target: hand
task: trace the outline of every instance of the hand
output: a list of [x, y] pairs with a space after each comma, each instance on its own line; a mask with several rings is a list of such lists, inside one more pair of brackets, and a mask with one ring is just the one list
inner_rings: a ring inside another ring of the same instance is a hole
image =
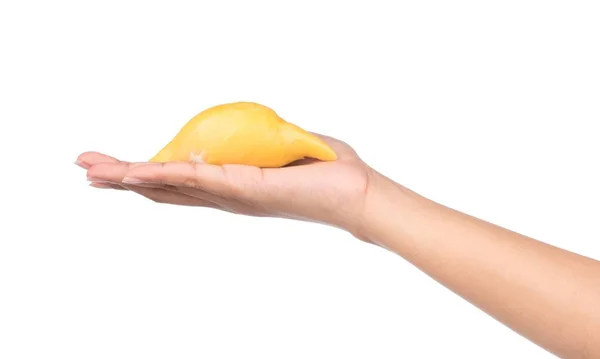
[[362, 221], [364, 205], [372, 171], [357, 155], [351, 147], [339, 140], [318, 135], [331, 146], [338, 155], [338, 160], [331, 162], [303, 160], [285, 167], [264, 169], [242, 165], [228, 165], [220, 166], [179, 162], [163, 163], [138, 163], [124, 162], [98, 152], [85, 152], [79, 156], [76, 163], [87, 170], [88, 179], [94, 187], [127, 190], [137, 193], [158, 203], [206, 207], [243, 215], [286, 218], [322, 223], [344, 229], [358, 237]]

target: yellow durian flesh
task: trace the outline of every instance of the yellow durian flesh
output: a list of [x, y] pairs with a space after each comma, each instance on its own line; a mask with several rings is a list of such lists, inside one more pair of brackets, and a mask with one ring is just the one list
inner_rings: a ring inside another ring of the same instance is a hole
[[240, 164], [261, 167], [280, 167], [304, 158], [312, 158], [323, 161], [332, 161], [337, 159], [336, 153], [318, 137], [283, 119], [274, 111], [268, 107], [253, 102], [237, 102], [215, 106], [202, 111], [186, 123], [170, 142], [149, 161], [154, 162], [170, 162], [174, 161], [197, 162], [217, 165], [232, 164]]

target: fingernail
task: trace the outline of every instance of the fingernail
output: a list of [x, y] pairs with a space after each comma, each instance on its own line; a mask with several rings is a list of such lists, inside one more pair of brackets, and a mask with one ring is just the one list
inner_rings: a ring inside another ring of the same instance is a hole
[[80, 160], [77, 160], [73, 163], [80, 167], [85, 169], [87, 168], [85, 163], [84, 162]]
[[130, 177], [124, 177], [122, 181], [122, 183], [133, 184], [140, 184], [145, 182], [141, 180], [136, 178]]

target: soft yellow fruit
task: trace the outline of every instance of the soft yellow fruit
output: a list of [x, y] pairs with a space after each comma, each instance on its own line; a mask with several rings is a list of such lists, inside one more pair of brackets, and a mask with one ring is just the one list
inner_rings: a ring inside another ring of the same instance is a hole
[[336, 153], [324, 142], [319, 138], [278, 116], [276, 112], [265, 106], [250, 102], [237, 102], [212, 107], [203, 111], [191, 119], [167, 145], [149, 161], [154, 162], [167, 162], [176, 161], [195, 162], [219, 165], [228, 164], [241, 164], [262, 167], [280, 167], [302, 158], [312, 158], [324, 161], [332, 161], [337, 159]]

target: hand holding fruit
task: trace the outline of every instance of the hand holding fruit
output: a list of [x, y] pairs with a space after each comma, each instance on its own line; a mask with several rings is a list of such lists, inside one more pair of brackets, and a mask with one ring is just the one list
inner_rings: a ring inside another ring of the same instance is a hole
[[207, 207], [247, 215], [281, 217], [324, 223], [344, 229], [356, 235], [360, 230], [363, 207], [372, 171], [347, 144], [329, 137], [312, 134], [282, 120], [264, 106], [238, 102], [231, 107], [216, 107], [203, 112], [190, 121], [167, 146], [148, 162], [137, 163], [127, 162], [96, 152], [85, 152], [78, 157], [77, 163], [87, 169], [88, 178], [95, 187], [129, 190], [159, 203]]

